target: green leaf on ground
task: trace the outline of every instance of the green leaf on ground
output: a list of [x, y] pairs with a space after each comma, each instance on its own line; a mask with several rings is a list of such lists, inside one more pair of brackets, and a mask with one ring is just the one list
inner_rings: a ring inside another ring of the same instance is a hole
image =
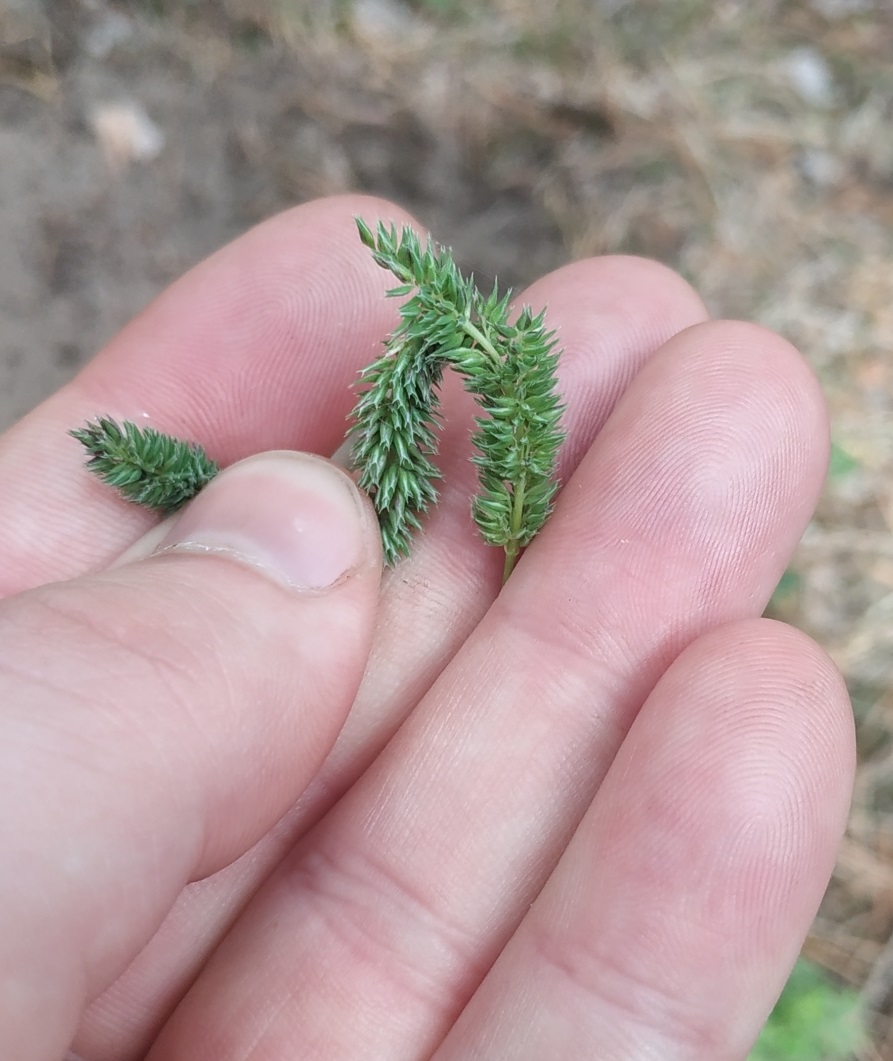
[[858, 993], [848, 988], [838, 986], [817, 966], [801, 958], [797, 963], [748, 1061], [844, 1061], [865, 1042], [865, 1031]]

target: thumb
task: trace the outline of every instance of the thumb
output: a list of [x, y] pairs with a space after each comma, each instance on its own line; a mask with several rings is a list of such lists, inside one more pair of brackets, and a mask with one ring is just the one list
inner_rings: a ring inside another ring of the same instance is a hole
[[347, 475], [323, 459], [276, 452], [250, 459], [223, 472], [179, 517], [139, 544], [116, 567], [97, 575], [41, 587], [0, 604], [0, 1056], [32, 1061], [61, 1057], [74, 1033], [82, 1007], [113, 980], [148, 940], [186, 882], [213, 872], [242, 854], [277, 821], [311, 778], [333, 743], [351, 706], [369, 651], [380, 572], [380, 543], [374, 515]]

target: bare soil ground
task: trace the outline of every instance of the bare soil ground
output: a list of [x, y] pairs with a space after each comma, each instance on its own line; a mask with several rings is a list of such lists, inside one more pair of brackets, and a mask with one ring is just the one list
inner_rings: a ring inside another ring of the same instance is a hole
[[858, 716], [861, 765], [852, 824], [806, 953], [863, 991], [874, 1015], [875, 1046], [863, 1058], [893, 1057], [893, 482], [893, 137], [893, 14], [886, 0], [676, 0], [493, 0], [191, 0], [0, 0], [0, 428], [65, 380], [123, 323], [186, 268], [260, 219], [295, 202], [354, 188], [382, 194], [405, 204], [477, 274], [518, 285], [572, 258], [621, 250], [659, 258], [692, 280], [716, 314], [754, 319], [783, 332], [806, 353], [825, 387], [834, 417], [835, 459], [825, 496], [772, 608], [828, 646], [848, 677]]

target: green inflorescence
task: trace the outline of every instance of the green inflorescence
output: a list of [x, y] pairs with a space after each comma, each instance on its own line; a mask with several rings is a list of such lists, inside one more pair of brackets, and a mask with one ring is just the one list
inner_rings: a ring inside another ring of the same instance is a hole
[[103, 417], [88, 423], [84, 428], [73, 430], [69, 433], [83, 444], [88, 454], [87, 467], [129, 501], [165, 514], [174, 512], [203, 488], [218, 472], [218, 465], [208, 457], [200, 446], [178, 440], [149, 427], [141, 429], [131, 422], [118, 423], [111, 418]]
[[[432, 460], [437, 448], [439, 385], [446, 366], [457, 372], [480, 405], [473, 440], [480, 487], [471, 509], [484, 540], [505, 550], [504, 578], [510, 573], [519, 554], [547, 520], [557, 489], [555, 462], [564, 436], [559, 425], [562, 409], [556, 390], [555, 336], [545, 329], [544, 316], [524, 308], [512, 323], [510, 319], [510, 295], [495, 288], [487, 298], [459, 272], [449, 251], [428, 240], [423, 244], [412, 230], [379, 224], [375, 231], [357, 218], [360, 237], [379, 265], [393, 273], [399, 284], [388, 294], [403, 298], [398, 327], [386, 341], [384, 353], [361, 373], [360, 393], [351, 417], [352, 458], [360, 486], [369, 493], [380, 521], [385, 561], [390, 564], [409, 552], [411, 540], [429, 506], [436, 502], [439, 472]], [[147, 428], [102, 417], [71, 433], [88, 449], [88, 467], [130, 501], [168, 514], [200, 490], [218, 471], [200, 447]]]
[[423, 245], [412, 230], [379, 225], [375, 232], [358, 219], [359, 234], [378, 264], [392, 272], [401, 283], [388, 294], [408, 297], [400, 309], [401, 323], [387, 341], [384, 354], [363, 372], [364, 389], [353, 411], [353, 462], [360, 471], [359, 484], [368, 491], [379, 514], [386, 560], [391, 563], [409, 551], [412, 534], [429, 505], [436, 501], [439, 473], [430, 460], [436, 450], [437, 388], [445, 365], [458, 372], [482, 409], [473, 438], [480, 490], [473, 502], [472, 513], [485, 541], [505, 549], [507, 577], [521, 549], [530, 542], [548, 517], [558, 485], [553, 471], [564, 433], [558, 428], [562, 409], [556, 390], [555, 336], [545, 329], [543, 312], [535, 316], [526, 308], [510, 323], [510, 294], [495, 290], [486, 298], [459, 272], [449, 251], [429, 241]]

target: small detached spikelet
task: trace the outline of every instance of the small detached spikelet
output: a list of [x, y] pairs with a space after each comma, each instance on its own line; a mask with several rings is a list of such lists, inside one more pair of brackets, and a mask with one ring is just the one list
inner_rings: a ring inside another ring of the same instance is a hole
[[476, 395], [482, 412], [473, 438], [481, 488], [471, 507], [473, 516], [485, 541], [505, 549], [504, 579], [509, 575], [522, 548], [532, 540], [550, 513], [557, 488], [555, 465], [564, 434], [558, 426], [563, 408], [556, 392], [555, 336], [545, 330], [543, 313], [535, 316], [525, 307], [514, 324], [509, 324], [510, 294], [500, 295], [496, 288], [487, 299], [459, 272], [449, 251], [428, 241], [424, 246], [408, 226], [401, 233], [380, 223], [374, 233], [362, 220], [356, 219], [361, 238], [378, 264], [392, 272], [401, 284], [388, 294], [409, 297], [400, 308], [401, 323], [386, 343], [385, 353], [361, 375], [362, 392], [352, 414], [353, 461], [360, 474], [359, 483], [370, 494], [379, 516], [386, 562], [391, 563], [408, 552], [411, 537], [427, 507], [437, 499], [434, 483], [440, 475], [429, 459], [436, 451], [437, 389], [445, 365], [462, 375], [466, 389]]
[[82, 443], [88, 453], [87, 467], [129, 501], [165, 514], [173, 513], [215, 477], [219, 469], [200, 446], [165, 435], [150, 427], [141, 429], [129, 421], [119, 425], [114, 419], [102, 417], [90, 422], [83, 428], [70, 431], [70, 435]]

